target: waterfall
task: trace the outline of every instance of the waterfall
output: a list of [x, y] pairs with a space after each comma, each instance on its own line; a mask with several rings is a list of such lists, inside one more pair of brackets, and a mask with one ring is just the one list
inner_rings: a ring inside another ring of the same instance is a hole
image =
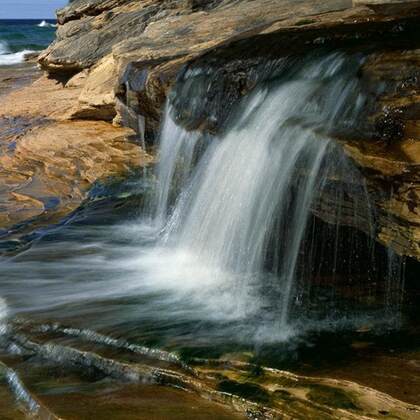
[[[302, 256], [304, 238], [311, 212], [330, 183], [341, 180], [340, 196], [351, 195], [356, 187], [364, 208], [365, 230], [373, 235], [373, 223], [367, 190], [362, 178], [332, 137], [357, 121], [366, 101], [357, 74], [361, 62], [337, 52], [322, 58], [311, 58], [302, 63], [285, 66], [287, 73], [266, 83], [261, 83], [241, 101], [221, 134], [209, 138], [198, 131], [188, 131], [177, 124], [175, 109], [168, 103], [160, 139], [160, 162], [157, 169], [158, 188], [155, 199], [155, 224], [162, 230], [158, 246], [150, 253], [141, 256], [142, 269], [149, 267], [154, 282], [196, 301], [203, 310], [207, 310], [220, 319], [245, 319], [253, 316], [269, 318], [280, 335], [287, 332], [292, 323], [291, 312], [299, 280], [298, 264]], [[188, 89], [181, 89], [185, 95], [179, 102], [200, 99], [195, 97], [190, 99]], [[338, 212], [342, 212], [341, 203], [335, 203]], [[193, 87], [194, 81], [188, 80], [188, 85]]]
[[[337, 138], [348, 130], [353, 132], [367, 103], [358, 73], [363, 58], [338, 53], [268, 64], [275, 74], [261, 82], [236, 105], [220, 132], [210, 134], [191, 128], [200, 126], [193, 124], [184, 126], [186, 111], [178, 106], [193, 101], [193, 110], [202, 106], [196, 93], [206, 94], [206, 70], [187, 72], [187, 81], [173, 91], [166, 107], [159, 143], [159, 162], [156, 168], [157, 187], [152, 202], [152, 226], [157, 238], [147, 249], [143, 248], [134, 264], [146, 290], [162, 290], [170, 299], [175, 312], [196, 320], [233, 323], [243, 332], [244, 325], [248, 325], [256, 341], [283, 340], [303, 324], [310, 329], [308, 320], [319, 315], [310, 309], [320, 304], [312, 285], [315, 279], [330, 301], [334, 301], [335, 284], [344, 279], [348, 287], [356, 287], [363, 303], [365, 286], [381, 278], [387, 289], [395, 293], [394, 264], [388, 264], [389, 275], [376, 268], [374, 239], [362, 243], [353, 234], [355, 226], [368, 238], [375, 238], [375, 214], [363, 176], [344, 152]], [[328, 328], [333, 323], [351, 325], [351, 303], [339, 313], [331, 304], [331, 317], [319, 319], [320, 328]], [[327, 226], [325, 235], [314, 220], [315, 215]], [[351, 234], [340, 232], [342, 224], [351, 228]], [[399, 300], [384, 298], [384, 306]], [[372, 268], [363, 267], [366, 261]]]
[[174, 122], [171, 113], [171, 109], [169, 105], [165, 111], [165, 116], [160, 137], [162, 141], [160, 145], [159, 156], [159, 161], [157, 169], [159, 186], [157, 190], [155, 205], [155, 215], [154, 220], [158, 228], [162, 228], [166, 221], [171, 200], [171, 196], [176, 195], [185, 185], [192, 165], [195, 149], [200, 136], [199, 132], [188, 132]]
[[[225, 137], [212, 144], [201, 161], [190, 187], [188, 197], [180, 202], [174, 213], [176, 220], [171, 220], [171, 233], [168, 240], [189, 259], [189, 265], [205, 267], [213, 285], [223, 285], [229, 283], [236, 296], [247, 293], [252, 283], [258, 283], [263, 272], [268, 242], [276, 220], [289, 220], [290, 227], [279, 240], [288, 244], [281, 266], [282, 300], [281, 318], [286, 322], [288, 302], [290, 297], [298, 252], [322, 160], [328, 145], [328, 140], [320, 138], [309, 128], [303, 128], [289, 120], [296, 110], [302, 108], [302, 102], [296, 103], [295, 99], [305, 87], [306, 83], [295, 82], [271, 91], [266, 89], [256, 92], [245, 106], [242, 117], [228, 132]], [[298, 169], [303, 164], [308, 172], [308, 181], [299, 183], [292, 207], [288, 206], [291, 186]], [[237, 307], [241, 311], [247, 311], [248, 302], [246, 306]], [[245, 296], [239, 299], [239, 304], [247, 302]]]
[[[99, 341], [113, 336], [133, 338], [132, 331], [139, 330], [146, 344], [159, 342], [170, 349], [193, 346], [263, 345], [288, 339], [296, 333], [379, 327], [382, 331], [401, 303], [402, 266], [392, 253], [387, 257], [385, 248], [375, 243], [377, 220], [383, 216], [370, 201], [369, 181], [347, 156], [339, 140], [360, 127], [360, 114], [369, 106], [359, 74], [363, 58], [341, 53], [277, 60], [252, 70], [252, 89], [232, 105], [232, 86], [222, 81], [230, 89], [228, 102], [223, 102], [223, 90], [210, 67], [183, 71], [168, 99], [161, 131], [155, 177], [150, 171], [140, 179], [129, 179], [112, 187], [112, 197], [94, 196], [65, 223], [28, 237], [32, 246], [13, 257], [0, 260], [5, 274], [0, 293], [0, 328], [21, 312], [74, 327], [72, 332]], [[127, 105], [125, 116], [134, 128], [142, 126], [136, 113]], [[103, 335], [91, 336], [88, 332], [96, 330]]]

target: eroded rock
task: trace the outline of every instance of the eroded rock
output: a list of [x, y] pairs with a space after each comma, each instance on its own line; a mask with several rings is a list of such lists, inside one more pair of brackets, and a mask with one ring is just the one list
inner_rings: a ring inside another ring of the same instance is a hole
[[[418, 102], [419, 56], [418, 22], [420, 17], [420, 2], [380, 0], [277, 1], [269, 0], [248, 1], [218, 0], [148, 1], [120, 0], [76, 0], [59, 12], [59, 26], [57, 39], [40, 57], [41, 66], [49, 72], [61, 75], [84, 71], [88, 77], [78, 101], [69, 113], [70, 118], [102, 119], [129, 126], [149, 142], [158, 133], [163, 105], [177, 78], [182, 76], [182, 69], [203, 67], [211, 69], [209, 90], [213, 93], [202, 101], [205, 107], [191, 111], [179, 104], [179, 119], [187, 128], [217, 131], [227, 117], [230, 106], [253, 88], [257, 82], [258, 65], [263, 61], [274, 60], [291, 54], [291, 45], [295, 54], [321, 47], [340, 47], [369, 50], [369, 57], [361, 72], [368, 88], [383, 84], [383, 94], [372, 99], [377, 105], [368, 114], [362, 129], [343, 138], [344, 149], [364, 173], [377, 213], [376, 239], [393, 248], [399, 253], [420, 259], [419, 190], [418, 184], [420, 107]], [[357, 217], [347, 217], [342, 223], [363, 226], [362, 220], [365, 216], [359, 210]], [[317, 214], [325, 220], [330, 220], [329, 205], [318, 206]], [[222, 95], [224, 107], [215, 106]], [[349, 203], [348, 215], [353, 212]]]
[[86, 197], [91, 186], [97, 181], [120, 176], [151, 162], [151, 157], [145, 154], [136, 142], [133, 131], [128, 128], [117, 128], [104, 121], [69, 121], [68, 117], [80, 94], [81, 80], [74, 79], [67, 88], [52, 80], [42, 78], [30, 86], [14, 92], [3, 99], [0, 115], [1, 134], [0, 145], [0, 202], [0, 227], [5, 233], [14, 225], [36, 218], [42, 218], [47, 225], [58, 220], [77, 208]]
[[[287, 0], [234, 1], [230, 0], [216, 1], [169, 1], [141, 1], [115, 0], [102, 2], [77, 0], [58, 13], [60, 24], [56, 40], [39, 58], [41, 66], [51, 73], [73, 73], [94, 66], [107, 55], [112, 54], [118, 75], [126, 74], [128, 64], [133, 63], [134, 75], [128, 79], [136, 78], [141, 72], [141, 90], [137, 90], [140, 111], [146, 116], [152, 115], [149, 133], [156, 132], [156, 114], [160, 114], [162, 103], [181, 66], [186, 63], [216, 49], [223, 49], [229, 58], [262, 57], [269, 55], [290, 54], [289, 46], [294, 45], [294, 52], [300, 49], [327, 43], [338, 43], [396, 36], [400, 28], [395, 28], [395, 24], [410, 26], [420, 14], [420, 6], [414, 4], [391, 12], [386, 8], [374, 9], [363, 6], [354, 7], [351, 0], [305, 1], [298, 2]], [[83, 113], [85, 100], [82, 100], [80, 113]], [[102, 113], [96, 105], [97, 116]], [[402, 31], [411, 29], [402, 26]]]
[[3, 338], [20, 350], [21, 356], [34, 356], [46, 363], [56, 365], [68, 370], [72, 368], [82, 371], [86, 376], [111, 380], [115, 383], [131, 384], [138, 383], [148, 386], [172, 387], [228, 408], [232, 411], [232, 417], [236, 412], [254, 419], [305, 419], [309, 418], [342, 419], [377, 418], [384, 412], [391, 417], [417, 420], [420, 412], [420, 406], [401, 401], [386, 394], [350, 381], [297, 375], [289, 372], [258, 366], [245, 362], [222, 359], [207, 359], [195, 360], [196, 376], [175, 370], [171, 367], [165, 369], [145, 364], [141, 358], [130, 362], [105, 357], [100, 354], [78, 349], [79, 343], [72, 347], [57, 344], [50, 338], [41, 342], [37, 339], [15, 332], [10, 327]]

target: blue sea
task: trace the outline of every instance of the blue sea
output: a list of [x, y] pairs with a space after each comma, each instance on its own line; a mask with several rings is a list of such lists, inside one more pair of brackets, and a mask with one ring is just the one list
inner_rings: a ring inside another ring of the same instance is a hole
[[26, 54], [32, 52], [40, 51], [46, 48], [53, 40], [55, 36], [56, 24], [55, 20], [0, 20], [0, 66], [14, 65], [23, 62]]

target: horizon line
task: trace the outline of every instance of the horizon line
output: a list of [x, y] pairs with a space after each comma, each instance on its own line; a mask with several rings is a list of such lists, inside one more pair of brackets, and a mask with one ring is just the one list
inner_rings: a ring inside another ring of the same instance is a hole
[[0, 16], [0, 21], [3, 20], [40, 20], [38, 19], [45, 20], [58, 20], [55, 18], [37, 17], [31, 18], [1, 18]]

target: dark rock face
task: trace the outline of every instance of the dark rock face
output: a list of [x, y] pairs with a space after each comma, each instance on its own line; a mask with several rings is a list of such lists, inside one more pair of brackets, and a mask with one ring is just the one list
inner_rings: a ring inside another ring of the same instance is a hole
[[[145, 0], [76, 0], [58, 13], [59, 27], [56, 41], [39, 57], [40, 65], [50, 73], [69, 74], [84, 71], [87, 77], [78, 108], [73, 110], [72, 118], [110, 119], [117, 115], [113, 122], [129, 125], [150, 141], [158, 134], [162, 107], [177, 78], [182, 78], [190, 72], [202, 71], [207, 83], [207, 91], [190, 93], [201, 97], [201, 105], [192, 109], [180, 102], [175, 89], [171, 97], [178, 122], [188, 128], [214, 132], [221, 129], [233, 105], [259, 82], [273, 73], [273, 68], [265, 72], [264, 63], [278, 65], [284, 56], [297, 55], [321, 48], [344, 48], [350, 51], [364, 51], [367, 58], [360, 74], [373, 105], [367, 112], [357, 131], [337, 134], [344, 149], [359, 167], [368, 181], [368, 187], [378, 210], [376, 238], [383, 244], [390, 245], [401, 254], [420, 258], [420, 244], [419, 129], [420, 125], [419, 48], [418, 24], [420, 17], [420, 1], [356, 0]], [[328, 222], [333, 204], [326, 198], [323, 205], [313, 211]], [[360, 214], [358, 223], [342, 220], [345, 225], [359, 224], [365, 215]]]
[[378, 117], [375, 122], [375, 130], [377, 133], [379, 139], [387, 143], [394, 141], [398, 141], [402, 139], [404, 135], [404, 124], [400, 118], [398, 110], [389, 110], [384, 110], [384, 114]]
[[417, 76], [420, 63], [420, 49], [393, 50], [373, 53], [369, 56], [362, 70], [363, 77], [365, 77], [368, 85], [378, 84], [383, 87], [381, 95], [375, 99], [372, 111], [366, 115], [366, 124], [373, 134], [373, 139], [365, 141], [363, 137], [345, 143], [344, 147], [366, 176], [368, 187], [378, 208], [378, 237], [381, 242], [390, 245], [400, 253], [420, 259], [420, 153], [420, 95], [420, 84]]

